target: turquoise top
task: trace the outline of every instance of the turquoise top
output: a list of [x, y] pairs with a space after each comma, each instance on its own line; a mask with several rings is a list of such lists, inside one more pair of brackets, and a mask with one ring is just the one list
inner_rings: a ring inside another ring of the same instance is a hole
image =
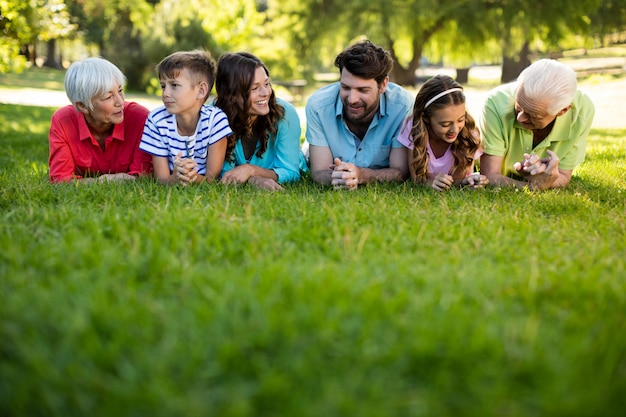
[[233, 151], [234, 157], [234, 162], [225, 161], [222, 171], [222, 175], [226, 172], [240, 165], [247, 164], [255, 165], [265, 169], [269, 169], [274, 171], [278, 177], [278, 182], [283, 183], [297, 181], [301, 178], [300, 170], [306, 171], [306, 164], [300, 149], [301, 124], [297, 112], [293, 105], [283, 99], [277, 98], [277, 103], [281, 105], [285, 110], [285, 114], [278, 124], [278, 129], [276, 135], [270, 136], [266, 150], [260, 157], [255, 155], [261, 143], [258, 143], [255, 151], [250, 159], [245, 158], [244, 152], [241, 140], [238, 140]]

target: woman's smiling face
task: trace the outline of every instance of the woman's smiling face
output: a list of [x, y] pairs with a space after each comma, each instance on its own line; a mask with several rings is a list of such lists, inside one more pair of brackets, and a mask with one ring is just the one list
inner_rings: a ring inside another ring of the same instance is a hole
[[272, 88], [271, 83], [267, 74], [262, 66], [258, 66], [255, 71], [254, 78], [249, 95], [249, 114], [253, 117], [267, 115], [270, 111], [269, 106], [269, 102], [272, 92]]

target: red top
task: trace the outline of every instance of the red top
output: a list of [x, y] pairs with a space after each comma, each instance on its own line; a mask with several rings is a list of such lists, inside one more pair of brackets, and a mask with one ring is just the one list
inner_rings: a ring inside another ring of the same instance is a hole
[[144, 126], [149, 110], [135, 102], [124, 102], [124, 122], [115, 125], [112, 135], [105, 139], [105, 152], [91, 134], [83, 114], [75, 110], [73, 106], [69, 105], [59, 109], [52, 115], [49, 137], [50, 154], [49, 158], [50, 178], [51, 182], [66, 182], [74, 179], [104, 174], [127, 173], [131, 175], [145, 175], [152, 172], [152, 156], [138, 149], [140, 143]]

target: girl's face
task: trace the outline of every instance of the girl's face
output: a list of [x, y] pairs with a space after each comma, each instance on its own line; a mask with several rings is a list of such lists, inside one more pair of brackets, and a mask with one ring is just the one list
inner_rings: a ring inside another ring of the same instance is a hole
[[465, 125], [466, 109], [465, 104], [451, 104], [435, 111], [434, 110], [429, 120], [429, 141], [442, 141], [450, 144], [454, 143], [458, 135]]
[[256, 68], [254, 78], [249, 95], [249, 113], [252, 118], [256, 118], [256, 116], [261, 116], [269, 114], [269, 100], [272, 93], [272, 89], [270, 81], [263, 67], [260, 66]]

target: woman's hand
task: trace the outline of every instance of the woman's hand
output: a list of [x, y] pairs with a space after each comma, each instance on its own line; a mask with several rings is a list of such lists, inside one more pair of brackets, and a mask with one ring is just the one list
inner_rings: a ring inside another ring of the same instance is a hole
[[272, 179], [260, 176], [253, 176], [248, 179], [249, 184], [253, 185], [259, 188], [271, 191], [282, 191], [283, 187], [274, 180]]
[[244, 164], [236, 167], [226, 172], [222, 177], [221, 182], [227, 184], [242, 184], [247, 182], [253, 174], [254, 166], [250, 164]]
[[117, 173], [115, 174], [105, 174], [101, 175], [96, 179], [100, 182], [108, 182], [112, 181], [116, 182], [118, 181], [133, 180], [137, 179], [135, 177], [126, 173]]

